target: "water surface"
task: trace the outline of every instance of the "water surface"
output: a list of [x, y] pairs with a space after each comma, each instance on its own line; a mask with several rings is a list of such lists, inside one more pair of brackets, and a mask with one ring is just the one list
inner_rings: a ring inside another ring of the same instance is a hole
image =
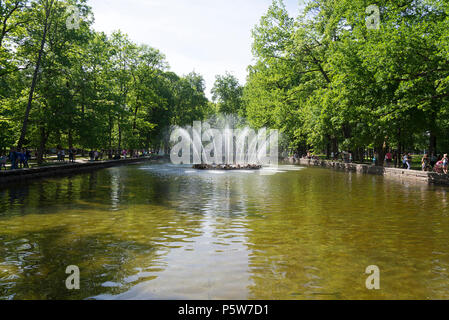
[[[279, 172], [199, 172], [187, 167], [143, 164], [112, 168], [69, 177], [40, 180], [0, 188], [0, 299], [449, 299], [449, 213], [447, 188], [391, 180], [377, 176], [351, 174], [324, 169], [281, 166]], [[370, 265], [378, 265], [381, 271], [381, 291], [368, 291], [365, 286], [365, 268]], [[81, 290], [70, 291], [65, 288], [65, 267], [76, 264], [81, 269]]]

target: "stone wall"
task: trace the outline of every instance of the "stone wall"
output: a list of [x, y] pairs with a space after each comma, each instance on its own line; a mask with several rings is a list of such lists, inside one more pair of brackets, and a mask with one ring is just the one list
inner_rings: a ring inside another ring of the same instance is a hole
[[323, 160], [316, 160], [302, 159], [295, 161], [291, 158], [288, 163], [306, 166], [311, 166], [336, 169], [355, 172], [365, 174], [369, 174], [382, 175], [389, 178], [400, 180], [404, 179], [431, 184], [449, 185], [449, 177], [448, 175], [431, 172], [425, 172], [414, 170], [409, 170], [375, 166], [331, 161]]

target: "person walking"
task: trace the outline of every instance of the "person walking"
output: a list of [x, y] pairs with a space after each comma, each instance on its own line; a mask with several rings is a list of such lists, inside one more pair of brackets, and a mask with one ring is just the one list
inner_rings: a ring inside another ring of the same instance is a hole
[[406, 153], [405, 155], [404, 153], [402, 162], [403, 164], [403, 169], [407, 169], [407, 159], [408, 157]]
[[412, 166], [412, 157], [410, 153], [407, 156], [406, 160], [407, 170], [411, 170]]

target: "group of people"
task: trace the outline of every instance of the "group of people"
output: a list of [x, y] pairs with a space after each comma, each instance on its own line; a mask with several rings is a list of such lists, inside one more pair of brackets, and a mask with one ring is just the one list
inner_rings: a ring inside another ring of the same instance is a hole
[[93, 161], [103, 160], [103, 159], [106, 154], [109, 160], [115, 160], [126, 159], [129, 157], [134, 158], [145, 157], [150, 155], [154, 153], [153, 152], [145, 150], [133, 150], [121, 149], [123, 150], [117, 149], [119, 150], [103, 150], [100, 152], [96, 150], [92, 150], [89, 154], [90, 160]]
[[[422, 163], [422, 171], [433, 171], [439, 173], [449, 174], [449, 159], [448, 154], [440, 155], [431, 154], [430, 156], [427, 154], [423, 156], [421, 163]], [[395, 166], [396, 163], [402, 163], [402, 169], [412, 170], [413, 158], [410, 153], [399, 154], [398, 152], [393, 152], [389, 150], [385, 155], [384, 159], [386, 166], [390, 167]], [[336, 153], [332, 152], [329, 159], [336, 160], [338, 159], [350, 164], [353, 161], [352, 152], [346, 152]], [[377, 165], [379, 154], [375, 152], [371, 159], [373, 164], [373, 165]], [[315, 159], [317, 158], [308, 151], [307, 155], [302, 156], [302, 159]], [[293, 160], [296, 161], [299, 157], [298, 153], [294, 153]]]
[[[7, 162], [11, 163], [10, 169], [13, 170], [25, 168], [29, 168], [29, 163], [28, 163], [32, 156], [31, 152], [26, 148], [19, 150], [15, 148], [11, 148], [8, 154], [3, 154], [0, 152], [0, 170], [7, 170]], [[153, 153], [148, 150], [128, 150], [125, 149], [121, 150], [101, 150], [103, 151], [92, 150], [88, 153], [91, 161], [100, 161], [104, 159], [104, 156], [107, 156], [109, 160], [116, 160], [125, 159], [128, 157], [145, 157], [150, 155]], [[76, 157], [80, 150], [77, 150], [73, 148], [66, 150], [58, 146], [53, 152], [57, 154], [57, 162], [66, 162], [67, 155], [70, 163], [76, 163]]]
[[[58, 148], [57, 153], [57, 161], [60, 162], [65, 162], [66, 152], [64, 149], [60, 148]], [[68, 150], [69, 160], [70, 163], [74, 163], [77, 152], [77, 150], [73, 148], [71, 148]]]
[[[301, 157], [302, 159], [315, 160], [319, 160], [319, 157], [318, 157], [314, 155], [310, 152], [307, 152], [307, 154], [305, 154]], [[296, 153], [295, 152], [294, 157], [295, 160], [300, 158], [298, 153]]]
[[[447, 154], [442, 155], [438, 155], [432, 154], [431, 155], [425, 154], [421, 160], [421, 165], [422, 171], [433, 171], [448, 174], [448, 169], [449, 163]], [[412, 161], [413, 159], [411, 153], [406, 153], [401, 156], [402, 162], [402, 169], [412, 170]], [[386, 162], [389, 167], [396, 157], [389, 152], [388, 152], [385, 157]]]
[[11, 165], [11, 170], [13, 170], [21, 168], [29, 168], [29, 166], [28, 162], [31, 158], [31, 152], [25, 148], [19, 150], [15, 148], [11, 148], [9, 153], [6, 157], [6, 155], [0, 155], [0, 170], [5, 169], [6, 171], [6, 164], [8, 160], [10, 161]]
[[425, 171], [433, 171], [441, 173], [448, 174], [449, 165], [449, 161], [448, 154], [447, 154], [436, 156], [433, 153], [430, 157], [426, 154], [422, 159], [421, 164], [422, 162], [422, 170]]
[[103, 159], [103, 152], [100, 152], [96, 150], [91, 150], [89, 153], [90, 162], [91, 161], [98, 161]]

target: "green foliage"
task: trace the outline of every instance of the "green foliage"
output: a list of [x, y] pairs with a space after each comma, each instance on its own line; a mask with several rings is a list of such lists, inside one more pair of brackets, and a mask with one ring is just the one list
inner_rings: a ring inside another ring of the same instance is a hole
[[213, 101], [217, 103], [219, 113], [228, 114], [241, 114], [242, 103], [243, 87], [239, 83], [237, 78], [231, 74], [227, 72], [224, 76], [218, 75], [217, 74], [216, 79], [214, 86], [211, 91]]
[[357, 152], [371, 147], [382, 153], [388, 147], [404, 150], [424, 149], [434, 151], [438, 140], [438, 150], [449, 149], [445, 133], [448, 127], [448, 43], [449, 12], [447, 2], [435, 0], [392, 1], [386, 0], [377, 2], [381, 13], [381, 22], [379, 30], [366, 28], [366, 7], [372, 3], [362, 0], [317, 0], [310, 3], [303, 14], [293, 22], [281, 1], [275, 1], [253, 32], [253, 52], [257, 62], [250, 67], [248, 82], [244, 91], [244, 106], [250, 122], [256, 126], [271, 125], [281, 129], [288, 135], [292, 148], [300, 150], [311, 149], [333, 151], [343, 150]]
[[[29, 1], [7, 0], [0, 3], [0, 151], [17, 143], [22, 130], [25, 137], [24, 145], [41, 151], [58, 146], [88, 149], [147, 148], [159, 148], [164, 141], [166, 129], [175, 124], [184, 125], [207, 117], [212, 111], [204, 92], [205, 88], [202, 76], [194, 73], [180, 77], [170, 71], [164, 55], [156, 49], [145, 45], [140, 46], [130, 41], [127, 35], [118, 31], [109, 36], [92, 30], [93, 14], [85, 0], [33, 0]], [[67, 28], [70, 13], [69, 6], [76, 6], [81, 14], [79, 28]], [[30, 95], [31, 103], [29, 109], [26, 104]], [[37, 76], [33, 85], [33, 74]]]

